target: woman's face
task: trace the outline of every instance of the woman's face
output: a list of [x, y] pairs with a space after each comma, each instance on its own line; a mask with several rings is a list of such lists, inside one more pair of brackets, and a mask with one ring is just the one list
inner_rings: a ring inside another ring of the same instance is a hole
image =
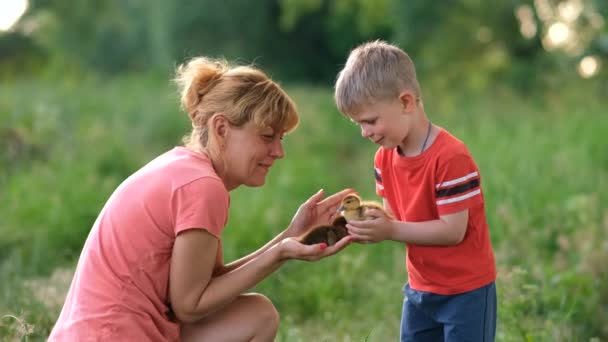
[[285, 131], [278, 131], [270, 127], [260, 128], [253, 122], [249, 122], [241, 127], [237, 127], [230, 125], [227, 128], [227, 132], [222, 153], [225, 163], [224, 178], [226, 185], [229, 190], [233, 189], [241, 185], [245, 185], [254, 187], [263, 185], [267, 174], [270, 168], [277, 159], [283, 158], [284, 152], [282, 145], [282, 139]]

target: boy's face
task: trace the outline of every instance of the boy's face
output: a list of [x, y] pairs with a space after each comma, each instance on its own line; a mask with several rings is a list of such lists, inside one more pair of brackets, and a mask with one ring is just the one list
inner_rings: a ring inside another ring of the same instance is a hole
[[387, 149], [391, 149], [396, 147], [403, 142], [409, 132], [410, 122], [407, 109], [399, 99], [392, 101], [389, 100], [376, 102], [372, 104], [360, 106], [354, 113], [349, 114], [349, 118], [361, 127], [361, 135], [376, 144], [382, 146]]

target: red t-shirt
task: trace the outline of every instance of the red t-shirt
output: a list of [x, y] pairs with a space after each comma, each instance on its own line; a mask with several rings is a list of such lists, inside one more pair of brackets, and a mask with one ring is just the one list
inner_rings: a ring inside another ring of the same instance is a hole
[[[112, 195], [99, 215], [86, 241], [63, 308], [48, 341], [179, 341], [179, 324], [171, 321], [166, 314], [169, 310], [168, 301], [169, 271], [173, 245], [178, 234], [189, 229], [204, 229], [219, 239], [227, 221], [230, 195], [207, 157], [179, 146], [155, 159], [124, 181]], [[221, 262], [221, 248], [214, 262]], [[198, 267], [194, 259], [191, 267]]]
[[398, 220], [409, 222], [419, 222], [437, 220], [440, 216], [455, 213], [468, 209], [468, 224], [463, 241], [456, 246], [441, 246], [419, 245], [407, 243], [407, 267], [410, 286], [417, 290], [446, 295], [462, 293], [473, 290], [491, 283], [496, 277], [496, 267], [485, 214], [484, 201], [479, 171], [464, 143], [442, 129], [431, 146], [420, 155], [412, 157], [404, 157], [398, 154], [397, 148], [389, 150], [381, 148], [377, 151], [375, 158], [376, 192], [388, 202]]

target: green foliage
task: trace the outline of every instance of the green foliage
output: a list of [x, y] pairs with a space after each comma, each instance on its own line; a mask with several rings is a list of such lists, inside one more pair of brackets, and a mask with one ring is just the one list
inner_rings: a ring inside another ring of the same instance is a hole
[[[489, 222], [499, 270], [498, 282], [499, 308], [498, 341], [570, 341], [608, 338], [604, 320], [608, 303], [607, 276], [608, 197], [608, 162], [605, 136], [608, 126], [604, 113], [605, 105], [589, 83], [573, 84], [558, 96], [537, 92], [526, 99], [497, 86], [485, 93], [442, 92], [443, 88], [424, 84], [426, 110], [434, 122], [448, 129], [467, 143], [481, 170]], [[133, 75], [111, 79], [96, 77], [25, 80], [0, 85], [0, 204], [0, 316], [13, 315], [0, 320], [0, 336], [15, 340], [29, 333], [30, 340], [44, 340], [56, 319], [69, 283], [74, 264], [94, 219], [115, 187], [128, 175], [158, 154], [177, 144], [189, 128], [186, 115], [178, 111], [177, 94], [164, 77]], [[321, 187], [329, 194], [350, 186], [366, 198], [375, 198], [371, 161], [376, 147], [360, 137], [359, 128], [335, 110], [330, 89], [299, 86], [286, 88], [298, 104], [302, 118], [300, 127], [285, 139], [286, 158], [272, 168], [264, 188], [239, 188], [231, 194], [230, 217], [223, 241], [227, 262], [252, 251], [285, 228], [299, 205]], [[352, 245], [338, 255], [315, 263], [291, 262], [254, 289], [271, 298], [283, 316], [278, 341], [362, 341], [397, 340], [402, 297], [401, 288], [406, 280], [403, 246], [388, 242], [374, 245]]]
[[[439, 6], [426, 0], [271, 0], [245, 1], [181, 0], [171, 1], [117, 0], [95, 1], [39, 0], [32, 2], [29, 12], [11, 34], [0, 34], [0, 64], [7, 64], [0, 71], [9, 75], [17, 70], [32, 74], [39, 70], [34, 64], [21, 61], [42, 60], [61, 71], [90, 68], [110, 74], [133, 70], [159, 70], [164, 73], [173, 65], [195, 55], [220, 56], [256, 63], [285, 79], [331, 84], [350, 50], [363, 41], [383, 39], [396, 43], [413, 56], [420, 75], [448, 87], [454, 84], [473, 91], [483, 90], [495, 82], [507, 83], [527, 93], [536, 87], [550, 85], [556, 87], [574, 77], [577, 64], [584, 55], [593, 54], [604, 60], [608, 55], [608, 33], [602, 23], [608, 11], [603, 1], [583, 0], [570, 3], [582, 5], [579, 16], [567, 22], [575, 41], [553, 50], [543, 44], [543, 39], [551, 24], [565, 20], [558, 14], [567, 2], [554, 0], [448, 1]], [[535, 35], [525, 38], [520, 31], [521, 23], [517, 13], [529, 9], [529, 25], [534, 25]]]

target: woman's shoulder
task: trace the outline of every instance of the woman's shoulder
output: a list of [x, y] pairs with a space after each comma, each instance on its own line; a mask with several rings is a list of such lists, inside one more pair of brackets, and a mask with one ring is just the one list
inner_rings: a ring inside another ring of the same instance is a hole
[[137, 183], [138, 187], [149, 188], [159, 188], [175, 191], [183, 187], [193, 184], [199, 186], [204, 184], [223, 185], [223, 183], [215, 171], [211, 162], [205, 155], [192, 151], [183, 147], [176, 147], [158, 156], [132, 175], [129, 183]]

